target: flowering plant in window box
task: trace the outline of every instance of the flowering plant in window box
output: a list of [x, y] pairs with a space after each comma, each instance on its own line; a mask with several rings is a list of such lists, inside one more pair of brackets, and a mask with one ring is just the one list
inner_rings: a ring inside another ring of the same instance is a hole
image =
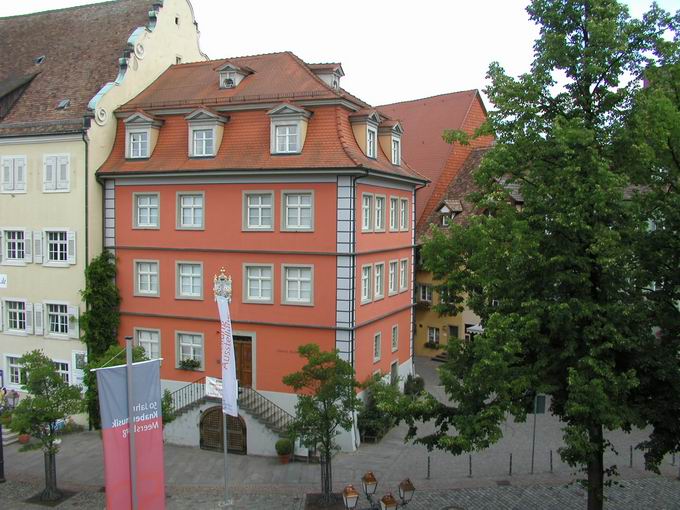
[[179, 366], [180, 369], [185, 370], [196, 370], [200, 368], [200, 361], [192, 358], [188, 358], [180, 361]]
[[426, 341], [424, 345], [426, 348], [433, 349], [438, 349], [440, 348], [440, 344], [433, 341]]

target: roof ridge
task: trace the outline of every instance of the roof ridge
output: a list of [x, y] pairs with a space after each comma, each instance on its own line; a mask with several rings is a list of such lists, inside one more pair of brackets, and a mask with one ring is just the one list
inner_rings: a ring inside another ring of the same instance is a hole
[[468, 92], [474, 92], [479, 93], [479, 89], [473, 88], [474, 89], [469, 89], [458, 91], [437, 94], [420, 98], [408, 100], [398, 101], [393, 103], [389, 103], [376, 106], [376, 108], [386, 107], [401, 104], [413, 102], [423, 101], [428, 99], [432, 99], [445, 96], [467, 93]]
[[315, 80], [324, 87], [330, 91], [338, 97], [342, 97], [339, 93], [324, 81], [320, 78], [309, 68], [307, 63], [305, 62], [291, 51], [286, 51], [287, 54], [295, 61]]
[[2, 20], [18, 18], [50, 13], [60, 12], [79, 9], [82, 8], [97, 6], [97, 7], [102, 5], [119, 3], [122, 0], [109, 0], [107, 1], [77, 5], [68, 7], [64, 7], [55, 9], [49, 9], [40, 11], [21, 14], [17, 14], [9, 16], [0, 17], [0, 21]]

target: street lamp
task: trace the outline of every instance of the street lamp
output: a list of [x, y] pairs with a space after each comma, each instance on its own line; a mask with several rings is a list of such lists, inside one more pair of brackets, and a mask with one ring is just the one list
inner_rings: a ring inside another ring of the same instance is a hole
[[410, 502], [413, 497], [415, 490], [414, 486], [410, 479], [407, 478], [400, 483], [398, 488], [399, 490], [399, 495], [401, 502], [401, 506], [405, 506]]
[[352, 510], [356, 508], [358, 503], [359, 498], [359, 494], [356, 490], [353, 485], [347, 485], [343, 491], [343, 501], [345, 510]]
[[[407, 478], [398, 484], [399, 503], [391, 493], [386, 494], [379, 500], [374, 500], [374, 496], [378, 485], [378, 481], [373, 472], [369, 471], [363, 475], [361, 481], [363, 491], [369, 503], [371, 510], [394, 510], [400, 507], [404, 507], [412, 500], [415, 490], [413, 483]], [[352, 510], [357, 508], [358, 500], [359, 495], [352, 485], [347, 485], [343, 492], [343, 501], [345, 510]]]
[[397, 502], [391, 493], [387, 493], [380, 501], [380, 510], [397, 510]]

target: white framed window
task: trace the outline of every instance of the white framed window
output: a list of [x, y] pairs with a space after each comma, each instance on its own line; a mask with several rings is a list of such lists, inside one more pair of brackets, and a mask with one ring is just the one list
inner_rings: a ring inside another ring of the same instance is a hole
[[43, 192], [67, 192], [70, 188], [70, 156], [67, 154], [59, 155], [45, 155], [43, 158]]
[[390, 197], [390, 206], [389, 223], [389, 227], [390, 231], [397, 231], [399, 227], [398, 223], [399, 217], [399, 199], [396, 197]]
[[60, 361], [53, 361], [53, 363], [55, 370], [64, 382], [68, 384], [70, 381], [70, 374], [69, 363]]
[[156, 359], [160, 358], [160, 330], [156, 329], [149, 329], [135, 328], [135, 344], [144, 348], [145, 354], [149, 359]]
[[399, 340], [398, 325], [393, 325], [391, 329], [391, 348], [392, 352], [396, 352], [398, 349], [399, 344]]
[[46, 330], [49, 335], [65, 336], [69, 334], [69, 315], [68, 307], [66, 304], [52, 303], [46, 303], [45, 308], [47, 317], [46, 324]]
[[273, 192], [245, 192], [243, 196], [244, 207], [243, 216], [243, 226], [244, 230], [264, 230], [269, 231], [273, 229]]
[[386, 198], [385, 196], [375, 195], [374, 200], [374, 221], [375, 219], [374, 227], [375, 232], [381, 232], [385, 231], [385, 216]]
[[299, 152], [299, 130], [297, 124], [287, 124], [283, 125], [275, 125], [276, 149], [276, 153], [280, 154], [293, 153]]
[[177, 229], [204, 229], [204, 193], [187, 193], [181, 192], [177, 194]]
[[376, 300], [380, 299], [384, 297], [384, 275], [385, 263], [376, 263], [374, 267], [374, 299]]
[[149, 158], [149, 131], [129, 131], [128, 136], [129, 158], [133, 159], [144, 158]]
[[282, 301], [284, 304], [305, 305], [313, 305], [313, 266], [282, 265], [283, 281], [283, 297]]
[[176, 295], [177, 299], [203, 299], [203, 267], [202, 263], [192, 262], [176, 262], [176, 271], [177, 291]]
[[313, 230], [314, 226], [313, 218], [314, 216], [314, 196], [312, 192], [299, 192], [287, 191], [282, 193], [283, 215], [282, 213], [283, 221], [282, 230], [301, 231], [299, 230], [309, 231]]
[[134, 207], [133, 216], [134, 223], [132, 228], [147, 229], [158, 229], [160, 225], [159, 218], [159, 204], [160, 202], [158, 193], [133, 193], [133, 200]]
[[134, 295], [139, 296], [150, 296], [155, 297], [159, 296], [159, 262], [151, 260], [135, 260], [135, 284]]
[[438, 346], [439, 344], [440, 335], [440, 331], [438, 327], [430, 327], [432, 326], [428, 327], [428, 342], [429, 342]]
[[214, 146], [215, 148], [214, 132], [214, 128], [191, 128], [192, 150], [191, 155], [197, 157], [214, 156]]
[[408, 259], [400, 259], [400, 266], [399, 285], [400, 293], [408, 289]]
[[408, 230], [409, 223], [408, 218], [409, 208], [409, 204], [408, 199], [403, 199], [403, 197], [400, 201], [400, 230], [404, 231]]
[[244, 267], [244, 294], [243, 298], [244, 302], [253, 303], [273, 303], [273, 265], [247, 264]]
[[26, 193], [27, 170], [27, 161], [25, 156], [4, 156], [0, 158], [0, 167], [1, 171], [0, 180], [0, 191], [4, 193]]
[[423, 284], [418, 285], [419, 291], [419, 301], [431, 303], [433, 299], [432, 286]]
[[362, 196], [362, 231], [367, 232], [371, 232], [373, 225], [373, 194], [364, 193]]
[[377, 332], [374, 336], [373, 347], [373, 361], [374, 363], [380, 360], [381, 358], [381, 341], [382, 337], [381, 332]]
[[372, 267], [370, 264], [362, 266], [361, 287], [361, 299], [362, 303], [366, 303], [372, 301]]
[[401, 165], [401, 148], [400, 139], [396, 138], [392, 138], [392, 163], [395, 165]]
[[6, 365], [8, 377], [8, 384], [15, 386], [20, 386], [26, 382], [26, 373], [21, 364], [20, 363], [20, 357], [14, 356], [6, 356]]
[[398, 293], [398, 261], [394, 260], [389, 262], [388, 277], [388, 294], [391, 295]]
[[47, 246], [46, 255], [46, 261], [49, 263], [68, 263], [68, 232], [64, 230], [56, 230], [52, 231], [46, 231], [46, 242]]
[[7, 332], [20, 333], [26, 333], [28, 328], [27, 307], [27, 303], [22, 300], [8, 300], [3, 301], [4, 307], [4, 319]]
[[178, 349], [177, 364], [178, 368], [181, 361], [192, 359], [198, 361], [200, 364], [199, 370], [204, 370], [204, 337], [202, 333], [184, 332], [177, 332], [177, 349]]
[[377, 130], [369, 126], [367, 129], [367, 143], [366, 147], [367, 151], [366, 153], [369, 158], [377, 158], [377, 149], [376, 145], [377, 139]]
[[20, 229], [8, 229], [6, 230], [0, 230], [0, 243], [2, 244], [0, 254], [0, 261], [5, 265], [23, 265], [28, 262], [32, 262], [32, 247], [31, 232]]

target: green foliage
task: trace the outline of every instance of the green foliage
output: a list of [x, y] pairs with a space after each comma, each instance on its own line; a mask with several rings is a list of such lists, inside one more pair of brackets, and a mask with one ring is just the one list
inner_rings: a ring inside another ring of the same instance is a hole
[[92, 357], [99, 357], [111, 347], [117, 343], [117, 334], [120, 321], [120, 315], [119, 308], [121, 300], [120, 295], [115, 283], [116, 271], [115, 256], [108, 251], [104, 251], [90, 262], [85, 272], [86, 285], [81, 295], [87, 306], [87, 311], [80, 317], [80, 324], [83, 331], [82, 341], [88, 346], [88, 355]]
[[[101, 428], [96, 373], [93, 369], [101, 368], [105, 366], [116, 366], [126, 364], [126, 358], [125, 349], [117, 344], [111, 346], [103, 353], [89, 362], [86, 367], [84, 380], [86, 388], [85, 397], [86, 407], [92, 424], [96, 429]], [[144, 361], [148, 359], [145, 355], [144, 349], [140, 345], [133, 348], [133, 362]]]
[[275, 448], [278, 455], [285, 456], [290, 455], [293, 451], [293, 445], [292, 441], [288, 438], [280, 438], [275, 444]]
[[409, 374], [406, 378], [404, 385], [404, 395], [412, 396], [416, 396], [423, 392], [425, 388], [424, 380], [421, 376]]
[[200, 361], [192, 358], [187, 358], [182, 360], [181, 360], [179, 364], [179, 368], [185, 370], [195, 370], [200, 368]]
[[381, 411], [378, 407], [375, 395], [378, 394], [383, 395], [387, 393], [391, 394], [395, 391], [398, 395], [399, 392], [395, 385], [389, 384], [383, 381], [381, 377], [375, 376], [365, 386], [364, 404], [357, 417], [357, 425], [362, 437], [369, 436], [378, 440], [384, 436], [394, 425], [394, 419], [388, 414]]
[[440, 344], [436, 342], [427, 340], [424, 344], [424, 347], [427, 348], [431, 349], [435, 349], [435, 350], [440, 348]]
[[173, 411], [173, 403], [172, 396], [171, 392], [166, 388], [163, 393], [161, 401], [162, 419], [163, 424], [166, 425], [170, 423], [176, 419], [175, 413]]

